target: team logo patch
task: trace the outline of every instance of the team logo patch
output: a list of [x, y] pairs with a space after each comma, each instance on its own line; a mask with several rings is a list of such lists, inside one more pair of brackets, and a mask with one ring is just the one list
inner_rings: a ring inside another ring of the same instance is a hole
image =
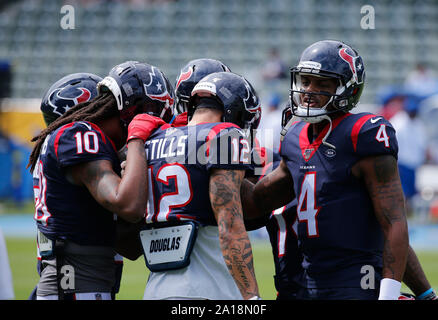
[[335, 156], [336, 156], [336, 151], [333, 149], [327, 149], [327, 151], [326, 149], [324, 153], [327, 157], [331, 158]]
[[307, 160], [311, 157], [311, 156], [314, 150], [313, 148], [309, 149], [305, 149], [303, 155], [306, 161]]

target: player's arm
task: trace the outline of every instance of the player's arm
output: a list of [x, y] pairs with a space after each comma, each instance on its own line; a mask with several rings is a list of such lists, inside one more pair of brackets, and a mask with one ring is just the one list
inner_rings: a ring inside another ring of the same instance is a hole
[[431, 289], [431, 286], [428, 280], [414, 251], [410, 245], [408, 251], [408, 255], [405, 273], [404, 274], [403, 281], [412, 291], [416, 296], [420, 296], [424, 293]]
[[259, 296], [258, 286], [255, 276], [252, 251], [250, 241], [244, 225], [240, 195], [239, 191], [244, 177], [244, 170], [236, 170], [212, 169], [210, 177], [209, 188], [210, 201], [218, 224], [220, 245], [225, 262], [244, 299], [248, 299]]
[[365, 158], [359, 161], [353, 168], [353, 174], [358, 177], [363, 179], [373, 204], [375, 214], [383, 230], [384, 236], [383, 263], [381, 291], [382, 296], [383, 281], [391, 286], [389, 287], [396, 289], [393, 285], [400, 285], [392, 281], [401, 282], [405, 271], [408, 253], [409, 240], [405, 208], [404, 196], [400, 180], [396, 159], [391, 155], [380, 155]]
[[[116, 244], [115, 248], [116, 252], [124, 257], [134, 261], [143, 254], [142, 246], [140, 241], [138, 235], [142, 228], [145, 224], [145, 220], [143, 219], [136, 223], [131, 223], [124, 220], [118, 217], [116, 225]], [[121, 162], [121, 177], [123, 177], [125, 172], [126, 164], [126, 160]], [[124, 158], [126, 159], [126, 154]]]
[[125, 171], [121, 179], [113, 169], [110, 161], [106, 160], [98, 160], [75, 165], [68, 169], [68, 176], [75, 184], [85, 186], [98, 203], [108, 210], [118, 215], [129, 222], [137, 222], [143, 217], [146, 211], [147, 199], [147, 176], [144, 143], [141, 139], [132, 139], [128, 144], [128, 150]]
[[143, 225], [145, 224], [145, 220], [143, 219], [136, 223], [131, 223], [119, 218], [117, 219], [116, 240], [116, 246], [115, 248], [116, 252], [124, 257], [134, 261], [143, 254], [142, 246], [140, 241], [138, 235], [141, 230]]
[[244, 211], [245, 219], [251, 220], [260, 218], [270, 214], [272, 211], [285, 205], [292, 201], [295, 197], [293, 186], [293, 180], [288, 168], [282, 159], [278, 167], [255, 184], [252, 183], [246, 179], [243, 181], [241, 189], [242, 204]]

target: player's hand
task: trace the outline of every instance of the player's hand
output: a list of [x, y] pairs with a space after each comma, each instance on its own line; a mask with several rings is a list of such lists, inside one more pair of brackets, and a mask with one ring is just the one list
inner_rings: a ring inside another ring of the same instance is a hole
[[129, 124], [128, 129], [128, 134], [127, 143], [133, 139], [140, 139], [145, 142], [149, 137], [154, 130], [159, 127], [166, 123], [160, 118], [146, 114], [137, 114], [134, 118]]
[[121, 176], [123, 179], [124, 171], [125, 173], [126, 164], [126, 160], [124, 161], [122, 161], [120, 165], [121, 165]]
[[259, 160], [262, 167], [266, 166], [268, 162], [267, 160], [266, 150], [264, 147], [256, 146], [253, 148], [256, 158], [257, 156]]

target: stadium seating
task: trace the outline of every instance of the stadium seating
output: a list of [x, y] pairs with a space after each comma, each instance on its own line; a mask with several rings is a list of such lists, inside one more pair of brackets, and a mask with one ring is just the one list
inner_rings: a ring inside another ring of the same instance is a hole
[[[386, 84], [400, 83], [418, 61], [426, 62], [433, 68], [438, 66], [438, 39], [436, 35], [438, 28], [438, 6], [434, 0], [368, 1], [375, 9], [375, 30], [361, 30], [361, 4], [355, 1], [341, 0], [328, 1], [318, 0], [220, 0], [188, 0], [148, 3], [142, 6], [128, 4], [121, 1], [93, 1], [85, 6], [79, 6], [86, 1], [73, 2], [75, 10], [75, 30], [64, 30], [60, 27], [62, 0], [49, 1], [33, 0], [22, 0], [5, 7], [0, 14], [0, 59], [8, 59], [12, 62], [14, 73], [12, 92], [13, 97], [28, 98], [40, 97], [48, 85], [67, 73], [83, 71], [91, 72], [104, 76], [113, 65], [128, 59], [142, 60], [160, 67], [173, 82], [181, 66], [191, 59], [199, 57], [211, 57], [221, 59], [235, 71], [246, 75], [262, 91], [262, 84], [259, 72], [270, 48], [277, 47], [285, 61], [291, 66], [296, 63], [299, 54], [308, 44], [323, 38], [341, 39], [357, 48], [364, 58], [367, 69], [367, 82], [362, 101], [366, 103], [374, 103], [376, 92]], [[285, 93], [289, 84], [285, 80]]]

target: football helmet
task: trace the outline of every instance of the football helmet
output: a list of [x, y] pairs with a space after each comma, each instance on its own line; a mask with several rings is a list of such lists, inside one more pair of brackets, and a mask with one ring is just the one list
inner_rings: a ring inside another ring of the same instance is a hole
[[217, 72], [231, 72], [230, 68], [224, 64], [220, 61], [214, 59], [202, 58], [198, 59], [192, 60], [185, 65], [181, 70], [179, 75], [176, 80], [175, 85], [175, 93], [177, 101], [175, 105], [175, 113], [179, 114], [187, 111], [187, 105], [189, 101], [192, 91], [195, 85], [204, 77], [212, 73]]
[[138, 114], [145, 113], [162, 118], [165, 122], [169, 122], [173, 116], [174, 92], [173, 88], [166, 76], [161, 70], [154, 66], [136, 61], [127, 61], [113, 67], [108, 74], [97, 86], [98, 93], [111, 92], [115, 97], [122, 122], [126, 125]]
[[255, 90], [249, 82], [243, 77], [231, 72], [217, 72], [208, 75], [200, 80], [195, 86], [192, 91], [188, 106], [188, 117], [191, 118], [196, 108], [195, 102], [198, 94], [202, 92], [211, 94], [223, 107], [223, 122], [230, 122], [236, 124], [242, 129], [257, 129], [261, 118], [261, 108], [260, 101]]
[[42, 99], [40, 108], [45, 122], [47, 126], [63, 114], [72, 107], [79, 103], [88, 101], [97, 96], [97, 92], [96, 85], [103, 79], [100, 77], [90, 73], [74, 73], [63, 77], [54, 83], [45, 93]]
[[[355, 49], [340, 41], [328, 40], [323, 40], [315, 43], [306, 48], [301, 55], [300, 60], [297, 66], [291, 69], [291, 79], [290, 102], [292, 114], [307, 122], [316, 123], [328, 118], [328, 114], [340, 111], [347, 112], [357, 106], [364, 87], [365, 76], [364, 65], [363, 61]], [[339, 82], [335, 93], [323, 92], [308, 92], [302, 88], [302, 75], [310, 75], [325, 78], [334, 78]], [[320, 108], [312, 108], [301, 102], [300, 94], [313, 95], [324, 95], [329, 97], [328, 102]]]

